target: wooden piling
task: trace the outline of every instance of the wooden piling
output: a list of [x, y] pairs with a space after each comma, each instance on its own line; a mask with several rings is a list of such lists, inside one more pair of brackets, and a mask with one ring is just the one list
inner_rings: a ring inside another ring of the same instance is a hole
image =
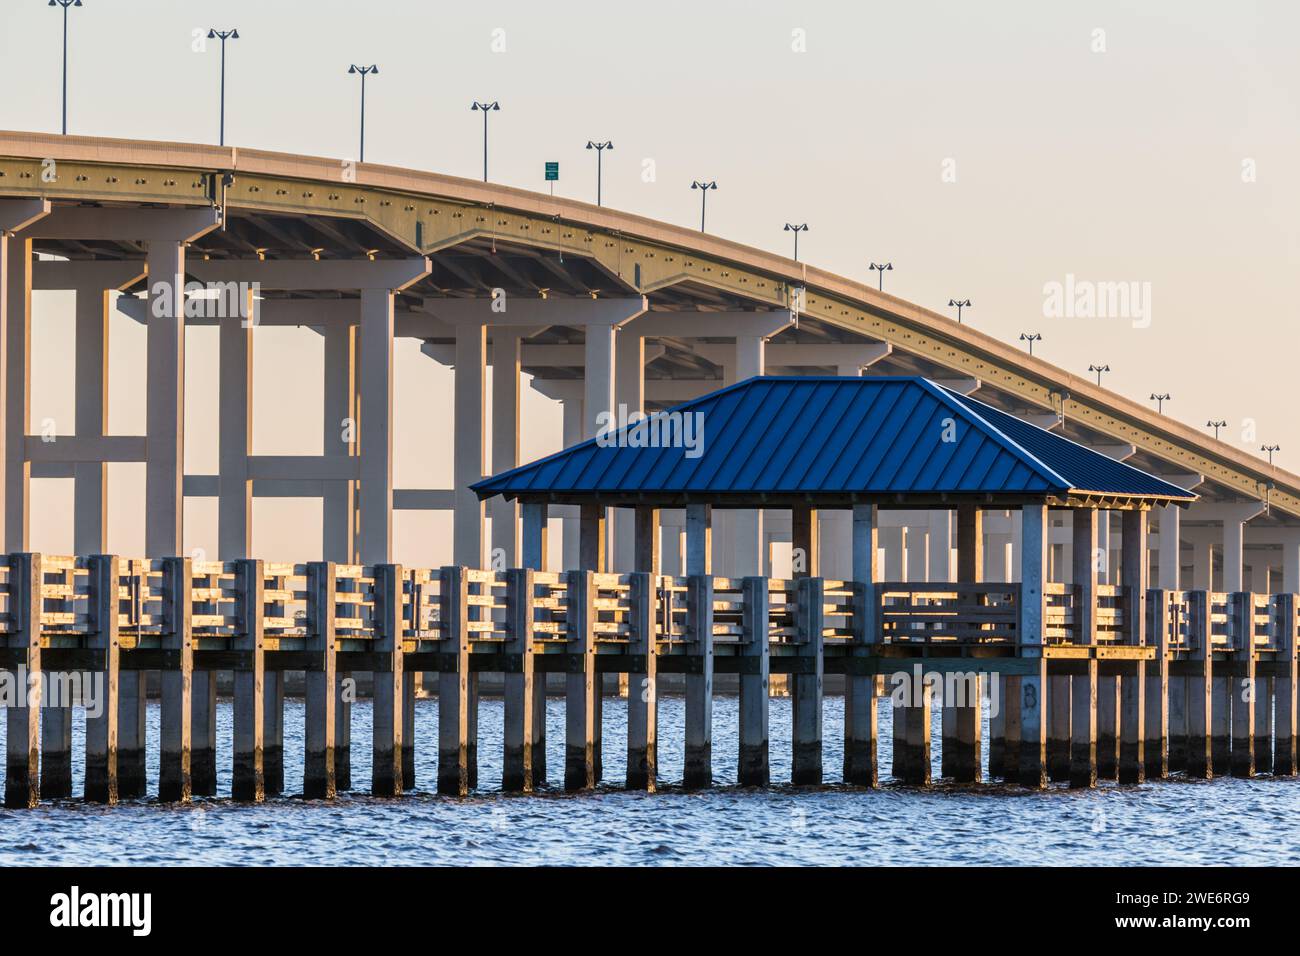
[[745, 577], [743, 585], [743, 610], [742, 621], [743, 637], [741, 673], [739, 684], [739, 740], [738, 783], [742, 786], [767, 786], [770, 782], [769, 749], [769, 692], [770, 676], [769, 597], [767, 579], [760, 577]]
[[894, 777], [909, 785], [928, 786], [932, 781], [931, 750], [931, 719], [933, 694], [918, 663], [909, 677], [907, 687], [908, 703], [895, 708], [895, 760]]
[[1098, 676], [1097, 702], [1097, 773], [1100, 780], [1117, 780], [1119, 775], [1120, 737], [1120, 700], [1121, 690], [1119, 676]]
[[792, 732], [792, 784], [817, 786], [822, 783], [823, 695], [825, 582], [821, 577], [798, 579], [796, 587], [797, 612], [796, 623], [798, 645], [795, 672], [791, 685], [793, 727]]
[[122, 669], [119, 674], [119, 708], [118, 753], [119, 798], [132, 799], [145, 797], [147, 790], [145, 747], [146, 741], [146, 671]]
[[1169, 729], [1169, 663], [1170, 621], [1168, 603], [1168, 592], [1163, 589], [1152, 589], [1147, 592], [1147, 643], [1155, 649], [1155, 658], [1144, 664], [1144, 746], [1145, 778], [1150, 779], [1165, 779], [1169, 772], [1168, 751]]
[[1070, 779], [1072, 713], [1071, 704], [1072, 678], [1064, 675], [1056, 675], [1048, 678], [1047, 691], [1048, 738], [1047, 743], [1048, 779], [1052, 782], [1064, 782]]
[[1299, 623], [1296, 594], [1284, 593], [1274, 596], [1273, 619], [1276, 632], [1277, 659], [1283, 671], [1274, 681], [1274, 758], [1273, 771], [1275, 776], [1294, 776], [1297, 772], [1297, 678], [1297, 631]]
[[533, 699], [535, 689], [534, 614], [535, 571], [526, 568], [507, 571], [507, 639], [503, 647], [506, 670], [504, 676], [504, 751], [502, 789], [507, 792], [533, 792], [532, 760], [533, 722], [536, 712]]
[[1020, 653], [1032, 669], [1020, 677], [1020, 718], [1019, 781], [1024, 787], [1041, 788], [1046, 786], [1046, 758], [1047, 722], [1045, 693], [1047, 676], [1046, 659], [1042, 656], [1045, 628], [1045, 591], [1048, 539], [1047, 508], [1042, 505], [1024, 505], [1022, 509], [1021, 583], [1018, 622]]
[[308, 564], [308, 611], [310, 627], [307, 643], [310, 665], [305, 672], [304, 797], [311, 799], [333, 799], [337, 791], [336, 741], [337, 669], [337, 641], [335, 621], [336, 595], [336, 564], [322, 561]]
[[[522, 523], [521, 545], [523, 566], [539, 571], [546, 571], [548, 566], [548, 550], [549, 532], [548, 528], [549, 506], [541, 502], [524, 502], [521, 509]], [[532, 720], [531, 765], [534, 787], [541, 787], [546, 781], [546, 759], [545, 749], [546, 727], [546, 673], [535, 674], [533, 696], [534, 712]]]
[[401, 795], [403, 786], [404, 659], [403, 644], [404, 621], [402, 613], [402, 573], [400, 565], [382, 564], [374, 566], [374, 594], [376, 627], [374, 652], [378, 669], [372, 672], [373, 686], [373, 739], [372, 792], [374, 796], [392, 797]]
[[449, 566], [441, 568], [441, 588], [444, 660], [448, 662], [439, 673], [439, 751], [437, 793], [464, 797], [470, 789], [468, 756], [469, 714], [468, 685], [469, 663], [469, 585], [465, 567]]
[[1069, 677], [1071, 698], [1069, 785], [1074, 788], [1090, 788], [1095, 786], [1098, 774], [1097, 761], [1098, 731], [1097, 715], [1099, 666], [1096, 656], [1098, 629], [1098, 563], [1095, 556], [1098, 544], [1098, 511], [1092, 508], [1080, 508], [1073, 511], [1072, 567], [1074, 586], [1074, 643], [1088, 648], [1090, 656], [1084, 663], [1085, 671]]
[[[175, 557], [162, 559], [165, 618], [164, 632], [161, 643], [164, 653], [164, 667], [161, 673], [161, 707], [160, 720], [161, 748], [159, 786], [159, 801], [188, 803], [192, 795], [191, 762], [193, 641], [192, 624], [192, 559]], [[140, 690], [143, 695], [143, 679]]]
[[1233, 667], [1231, 659], [1216, 662], [1212, 683], [1211, 744], [1213, 771], [1215, 775], [1223, 776], [1231, 773], [1232, 728], [1237, 682], [1231, 674]]
[[534, 706], [534, 714], [532, 724], [533, 737], [531, 746], [532, 752], [531, 763], [534, 787], [539, 788], [547, 783], [546, 738], [546, 728], [547, 710], [546, 705], [547, 673], [537, 673], [535, 677], [533, 698]]
[[[1147, 512], [1138, 510], [1122, 511], [1122, 536], [1121, 581], [1123, 588], [1123, 617], [1125, 640], [1130, 647], [1146, 646], [1148, 561], [1147, 540]], [[1121, 783], [1141, 783], [1145, 776], [1146, 695], [1144, 662], [1138, 661], [1121, 677], [1120, 704], [1120, 736], [1121, 740], [1119, 775]]]
[[1170, 676], [1166, 679], [1168, 724], [1167, 743], [1167, 765], [1170, 772], [1186, 771], [1188, 746], [1187, 729], [1187, 709], [1188, 679], [1184, 676]]
[[1232, 776], [1253, 777], [1256, 771], [1255, 750], [1255, 697], [1258, 692], [1254, 643], [1253, 612], [1253, 595], [1249, 592], [1236, 592], [1230, 595], [1229, 612], [1231, 616], [1234, 653], [1232, 699], [1230, 768]]
[[1005, 754], [1006, 714], [1004, 705], [1006, 694], [1004, 689], [1005, 679], [1000, 673], [990, 671], [988, 675], [987, 684], [990, 710], [989, 719], [989, 751], [988, 762], [990, 779], [999, 779], [1005, 777]]
[[1273, 734], [1272, 729], [1274, 680], [1270, 677], [1261, 675], [1257, 672], [1254, 683], [1255, 694], [1254, 699], [1253, 754], [1256, 773], [1273, 774]]
[[[945, 681], [945, 714], [951, 725], [951, 736], [946, 735], [943, 744], [943, 756], [948, 767], [943, 774], [960, 783], [973, 783], [981, 781], [982, 702], [981, 677], [973, 670], [966, 675], [952, 674]], [[983, 512], [974, 502], [962, 502], [956, 510], [957, 540], [957, 581], [979, 583], [984, 577], [983, 528]], [[947, 757], [951, 746], [952, 756]]]
[[1209, 626], [1209, 596], [1205, 590], [1186, 592], [1188, 614], [1187, 627], [1190, 672], [1186, 679], [1186, 772], [1191, 777], [1209, 779], [1214, 775], [1212, 736], [1214, 723], [1213, 715], [1215, 702], [1213, 664]]
[[688, 641], [689, 669], [685, 681], [685, 746], [683, 786], [690, 790], [712, 786], [712, 702], [714, 656], [713, 635], [713, 608], [714, 594], [713, 577], [708, 574], [693, 574], [688, 579]]
[[595, 738], [594, 725], [596, 685], [597, 680], [594, 629], [596, 616], [593, 571], [569, 571], [567, 575], [568, 667], [566, 678], [565, 723], [566, 729], [565, 790], [570, 791], [591, 790], [596, 784], [594, 758]]
[[14, 688], [19, 697], [16, 706], [6, 708], [6, 766], [5, 807], [15, 809], [36, 807], [40, 800], [39, 754], [40, 744], [42, 593], [43, 580], [42, 557], [39, 553], [14, 553], [9, 556], [9, 580], [10, 614], [13, 619], [14, 636], [10, 640], [10, 647], [21, 647], [20, 667], [24, 670]]
[[416, 780], [415, 757], [415, 705], [416, 689], [421, 680], [421, 673], [417, 671], [411, 672], [404, 670], [402, 692], [402, 708], [401, 763], [403, 792], [409, 792], [415, 788]]
[[1003, 733], [1002, 768], [1000, 775], [1008, 782], [1015, 782], [1019, 779], [1020, 751], [1022, 735], [1021, 704], [1023, 691], [1021, 677], [1017, 675], [1003, 675], [1001, 701]]
[[216, 709], [218, 671], [196, 670], [192, 673], [191, 730], [191, 771], [192, 793], [196, 796], [215, 796], [217, 792]]
[[284, 762], [283, 748], [285, 672], [267, 670], [264, 675], [264, 750], [263, 754], [265, 787], [266, 796], [282, 795], [284, 788]]
[[[854, 505], [852, 513], [852, 549], [854, 601], [854, 634], [845, 682], [844, 717], [845, 733], [843, 778], [848, 785], [878, 787], [878, 746], [877, 675], [865, 672], [865, 658], [879, 638], [877, 581], [878, 577], [878, 513], [875, 505]], [[854, 669], [859, 662], [863, 665], [861, 674]]]
[[237, 801], [260, 802], [265, 798], [264, 734], [265, 730], [265, 655], [264, 622], [265, 588], [264, 563], [256, 559], [242, 559], [235, 562], [237, 578], [240, 583], [240, 622], [231, 648], [239, 654], [239, 663], [234, 672], [234, 730], [232, 796]]
[[[655, 610], [656, 606], [655, 576], [646, 570], [630, 575], [629, 655], [632, 662], [628, 676], [627, 713], [628, 742], [626, 788], [654, 792], [657, 786], [657, 651]], [[742, 714], [744, 692], [742, 679]]]
[[335, 706], [335, 776], [337, 792], [345, 792], [352, 789], [350, 757], [351, 753], [351, 713], [356, 694], [355, 678], [351, 672], [340, 670], [337, 674], [337, 688]]
[[[40, 761], [41, 793], [47, 800], [72, 797], [72, 732], [73, 712], [70, 706], [47, 706], [42, 709]], [[54, 680], [58, 675], [50, 673], [47, 679], [51, 691]], [[67, 693], [71, 686], [66, 680], [61, 689]]]
[[119, 798], [118, 766], [119, 688], [120, 649], [119, 642], [119, 563], [116, 556], [96, 555], [89, 558], [90, 612], [90, 633], [87, 643], [96, 658], [94, 677], [102, 682], [99, 692], [99, 714], [87, 713], [86, 725], [84, 798], [89, 802], [116, 804]]

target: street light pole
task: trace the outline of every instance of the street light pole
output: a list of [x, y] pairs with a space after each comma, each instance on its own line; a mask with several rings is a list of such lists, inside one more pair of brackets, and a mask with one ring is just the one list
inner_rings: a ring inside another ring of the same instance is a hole
[[1270, 444], [1261, 446], [1261, 451], [1268, 453], [1269, 463], [1271, 467], [1273, 464], [1273, 453], [1281, 449], [1279, 444]]
[[1018, 340], [1027, 342], [1029, 355], [1033, 356], [1033, 345], [1035, 341], [1042, 341], [1042, 336], [1038, 333], [1021, 333]]
[[471, 111], [483, 111], [483, 182], [488, 182], [488, 114], [492, 111], [499, 111], [500, 107], [498, 101], [484, 102], [473, 101]]
[[597, 205], [602, 206], [602, 165], [603, 151], [606, 149], [613, 149], [613, 145], [612, 141], [597, 142], [589, 140], [586, 147], [589, 150], [593, 149], [597, 151], [598, 178], [597, 187]]
[[950, 298], [948, 305], [957, 309], [957, 320], [961, 325], [962, 321], [962, 309], [965, 307], [971, 307], [972, 304], [970, 299], [959, 300]]
[[872, 261], [868, 269], [879, 272], [878, 281], [878, 290], [883, 292], [883, 275], [884, 271], [893, 271], [892, 262], [878, 264]]
[[68, 57], [68, 11], [70, 7], [82, 7], [82, 0], [49, 0], [49, 6], [61, 6], [63, 14], [63, 43], [62, 66], [62, 134], [67, 136], [67, 79]]
[[709, 190], [716, 190], [717, 186], [716, 181], [711, 181], [705, 182], [697, 180], [692, 182], [691, 189], [698, 189], [702, 191], [701, 225], [699, 230], [703, 233], [705, 230], [705, 216], [707, 196]]
[[1216, 440], [1219, 438], [1219, 431], [1221, 427], [1226, 427], [1227, 423], [1226, 420], [1208, 420], [1205, 427], [1212, 427], [1214, 430], [1214, 436]]
[[378, 65], [362, 66], [350, 65], [348, 74], [359, 74], [361, 78], [360, 138], [359, 162], [364, 162], [365, 102], [366, 77], [371, 74], [378, 74]]
[[789, 231], [794, 233], [794, 261], [798, 262], [798, 245], [799, 233], [808, 231], [809, 228], [806, 222], [798, 225], [787, 222], [784, 226], [784, 231]]
[[1100, 388], [1101, 385], [1101, 378], [1103, 373], [1111, 371], [1108, 364], [1100, 365], [1090, 364], [1089, 371], [1096, 372], [1097, 374], [1097, 383]]
[[1152, 393], [1150, 399], [1157, 402], [1158, 415], [1162, 413], [1163, 401], [1171, 399], [1170, 393]]
[[224, 146], [224, 120], [225, 98], [226, 59], [226, 39], [239, 39], [238, 29], [232, 29], [228, 31], [218, 31], [210, 28], [208, 35], [208, 39], [219, 39], [221, 43], [220, 97], [219, 145]]

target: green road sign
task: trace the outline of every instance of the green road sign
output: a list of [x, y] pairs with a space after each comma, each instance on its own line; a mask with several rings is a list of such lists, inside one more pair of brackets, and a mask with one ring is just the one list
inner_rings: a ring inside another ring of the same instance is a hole
[[559, 162], [545, 162], [545, 181], [558, 181], [559, 177]]

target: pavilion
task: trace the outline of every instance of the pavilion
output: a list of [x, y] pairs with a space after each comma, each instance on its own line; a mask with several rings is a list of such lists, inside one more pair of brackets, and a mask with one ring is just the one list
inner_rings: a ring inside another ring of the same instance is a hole
[[[1096, 780], [1097, 707], [1068, 707], [1069, 696], [1095, 702], [1099, 662], [1127, 661], [1122, 776], [1141, 776], [1144, 740], [1163, 740], [1165, 663], [1146, 647], [1144, 603], [1147, 588], [1146, 511], [1157, 505], [1190, 504], [1196, 494], [921, 377], [755, 377], [473, 484], [480, 499], [501, 495], [523, 504], [523, 565], [546, 568], [548, 506], [577, 505], [580, 509], [579, 570], [606, 571], [606, 517], [611, 506], [635, 510], [635, 571], [659, 573], [659, 509], [686, 510], [686, 575], [710, 575], [712, 509], [790, 509], [796, 578], [818, 578], [817, 513], [822, 509], [852, 510], [852, 581], [861, 597], [844, 663], [825, 662], [846, 674], [846, 781], [874, 778], [874, 705], [881, 657], [915, 653], [936, 669], [967, 667], [983, 653], [990, 627], [979, 619], [954, 639], [956, 624], [892, 617], [884, 594], [901, 590], [878, 575], [877, 509], [951, 509], [957, 514], [956, 589], [981, 582], [983, 510], [1019, 510], [1022, 530], [1015, 616], [1005, 648], [1015, 663], [981, 661], [979, 669], [1002, 674], [1008, 694], [1005, 719], [1018, 725], [1019, 746], [1013, 749], [1011, 728], [1000, 729], [1020, 782], [1036, 785], [1048, 779], [1048, 707], [1064, 700], [1062, 773], [1083, 786]], [[928, 707], [903, 707], [896, 718], [896, 757], [909, 765], [903, 776], [924, 782], [930, 776]], [[1073, 588], [1048, 581], [1048, 509], [1071, 511], [1073, 527]], [[1118, 511], [1123, 514], [1120, 587], [1098, 591], [1098, 512]], [[945, 705], [945, 743], [951, 709], [953, 739], [974, 742], [975, 765], [957, 773], [978, 778], [978, 707]], [[905, 605], [924, 604], [943, 590], [934, 582], [910, 589]], [[963, 603], [959, 593], [956, 618], [962, 622], [987, 595]], [[1108, 632], [1107, 598], [1117, 598], [1118, 625]], [[817, 714], [815, 776], [820, 778], [820, 718]], [[820, 669], [813, 688], [820, 712]], [[907, 636], [918, 629], [929, 635], [915, 642]], [[1071, 606], [1072, 612], [1054, 613], [1053, 605]], [[1048, 675], [1049, 658], [1062, 658]], [[795, 679], [796, 711], [802, 690]]]

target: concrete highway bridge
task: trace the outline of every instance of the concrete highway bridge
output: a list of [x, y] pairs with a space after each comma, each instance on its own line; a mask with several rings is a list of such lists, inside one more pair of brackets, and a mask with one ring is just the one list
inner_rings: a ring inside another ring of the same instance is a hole
[[[1080, 678], [1075, 670], [1048, 671], [1040, 652], [1049, 602], [1078, 591], [1088, 615], [1117, 596], [1124, 604], [1124, 674], [1083, 670], [1116, 710], [1115, 679], [1154, 688], [1150, 713], [1164, 711], [1166, 668], [1145, 685], [1143, 667], [1181, 654], [1147, 643], [1140, 600], [1150, 575], [1164, 616], [1204, 636], [1187, 647], [1216, 654], [1212, 639], [1230, 640], [1233, 672], [1253, 679], [1257, 654], [1280, 656], [1278, 740], [1295, 741], [1295, 600], [1300, 588], [1300, 477], [952, 320], [861, 284], [754, 248], [589, 204], [431, 173], [254, 150], [0, 132], [0, 366], [4, 444], [5, 668], [59, 649], [69, 670], [105, 656], [104, 636], [123, 620], [136, 631], [121, 671], [122, 747], [143, 768], [143, 671], [163, 670], [164, 767], [190, 767], [190, 733], [212, 761], [214, 670], [235, 669], [237, 761], [263, 753], [264, 714], [281, 714], [279, 671], [308, 669], [308, 720], [325, 741], [336, 664], [305, 666], [307, 646], [340, 628], [369, 633], [375, 651], [339, 648], [338, 670], [374, 671], [387, 758], [407, 748], [411, 683], [404, 684], [395, 641], [407, 641], [407, 669], [442, 672], [442, 691], [463, 703], [443, 742], [463, 793], [474, 740], [468, 663], [419, 641], [468, 650], [503, 624], [463, 610], [507, 610], [489, 594], [511, 587], [552, 614], [566, 588], [588, 602], [601, 587], [626, 593], [733, 587], [729, 610], [765, 609], [772, 593], [840, 594], [846, 634], [870, 642], [876, 580], [903, 594], [915, 622], [969, 583], [1017, 583], [1018, 632], [1033, 670], [1001, 675], [1034, 686]], [[1062, 504], [891, 498], [867, 522], [885, 566], [878, 572], [854, 510], [787, 503], [770, 509], [701, 511], [656, 506], [651, 536], [627, 508], [593, 521], [588, 503], [552, 502], [523, 522], [518, 501], [478, 497], [471, 484], [519, 463], [523, 371], [540, 392], [563, 403], [565, 447], [596, 434], [615, 408], [654, 412], [756, 375], [916, 376], [1062, 435], [1196, 495], [1153, 502], [1089, 496], [1085, 525]], [[252, 455], [252, 354], [258, 326], [307, 326], [324, 336], [320, 455]], [[454, 367], [454, 487], [395, 488], [393, 339], [417, 337], [430, 360]], [[50, 440], [31, 432], [31, 290], [75, 290], [75, 428]], [[185, 473], [186, 326], [218, 325], [218, 473]], [[110, 307], [146, 324], [146, 434], [107, 434], [107, 332]], [[292, 566], [263, 567], [253, 554], [252, 497], [320, 497], [321, 547]], [[37, 725], [34, 707], [9, 713], [6, 802], [33, 803], [38, 733], [50, 754], [70, 754], [70, 708], [50, 708]], [[107, 556], [107, 464], [144, 463], [147, 554], [119, 569]], [[393, 511], [417, 509], [454, 511], [452, 565], [404, 579], [393, 562]], [[75, 559], [30, 554], [31, 479], [73, 479]], [[185, 497], [217, 498], [218, 561], [182, 558]], [[590, 781], [598, 699], [589, 665], [568, 696]], [[1229, 676], [1219, 673], [1218, 722], [1231, 712], [1234, 757], [1251, 753], [1257, 725], [1231, 703]], [[1150, 731], [1154, 754], [1164, 749], [1165, 719], [1148, 720], [1130, 688], [1124, 739]], [[615, 624], [652, 649], [677, 633], [649, 619]], [[907, 717], [907, 732], [895, 754], [928, 753], [928, 722]], [[401, 789], [402, 761], [381, 773], [381, 721], [376, 717], [376, 792]], [[595, 654], [595, 618], [575, 610], [555, 633], [572, 646], [575, 620], [590, 620], [584, 653]], [[352, 593], [374, 619], [337, 619], [338, 593]], [[563, 549], [537, 549], [543, 526], [563, 522]], [[698, 691], [691, 720], [706, 728], [711, 675]], [[817, 619], [779, 620], [790, 634], [823, 635]], [[778, 553], [789, 543], [812, 554], [803, 573]], [[528, 739], [529, 690], [508, 738]], [[523, 564], [548, 577], [540, 585], [501, 576]], [[1035, 691], [1034, 739], [1045, 748], [1048, 729]], [[1043, 779], [1043, 761], [1021, 757], [1021, 778]], [[1070, 618], [1071, 641], [1097, 626], [1095, 618]], [[793, 691], [820, 704], [821, 649], [814, 684]], [[988, 615], [987, 597], [1009, 589], [984, 587], [970, 613]], [[732, 625], [756, 649], [766, 627]], [[265, 606], [297, 603], [306, 610], [264, 618]], [[1049, 697], [1069, 728], [1068, 690]], [[96, 754], [118, 733], [95, 723]], [[1185, 682], [1210, 682], [1204, 660]], [[957, 582], [932, 594], [910, 584]], [[990, 730], [1010, 749], [1013, 730]], [[1209, 741], [1209, 709], [1196, 718]], [[263, 627], [283, 633], [264, 647]]]
[[[441, 509], [454, 511], [453, 561], [467, 567], [515, 567], [520, 556], [517, 505], [498, 499], [482, 504], [468, 486], [483, 477], [489, 449], [494, 472], [518, 465], [521, 370], [532, 374], [532, 387], [563, 403], [565, 445], [594, 434], [606, 409], [656, 410], [757, 374], [922, 375], [1197, 492], [1195, 504], [1152, 511], [1151, 557], [1159, 587], [1300, 592], [1300, 477], [940, 314], [802, 263], [677, 226], [533, 192], [413, 170], [235, 148], [0, 131], [0, 310], [4, 411], [4, 540], [6, 552], [28, 551], [29, 480], [71, 476], [75, 485], [74, 548], [79, 555], [105, 552], [105, 465], [114, 461], [146, 463], [146, 549], [150, 558], [182, 554], [183, 497], [218, 498], [220, 560], [250, 556], [252, 496], [318, 496], [323, 502], [323, 538], [317, 559], [374, 564], [390, 561], [394, 510]], [[310, 326], [324, 337], [323, 455], [269, 456], [251, 454], [251, 358], [258, 325]], [[416, 336], [431, 360], [455, 367], [454, 488], [398, 488], [393, 483], [393, 340]], [[31, 290], [76, 290], [76, 429], [50, 443], [30, 434]], [[184, 473], [185, 326], [219, 324], [220, 468], [216, 475]], [[144, 436], [105, 435], [108, 291], [128, 292], [115, 306], [147, 324], [147, 427]], [[881, 542], [891, 580], [950, 580], [956, 544], [951, 510], [881, 512]], [[790, 514], [773, 511], [717, 514], [713, 571], [724, 575], [772, 574], [773, 545], [790, 539]], [[1009, 510], [984, 521], [986, 577], [1009, 581], [1017, 568], [1018, 516]], [[822, 573], [848, 578], [848, 514], [825, 512], [821, 515]], [[663, 571], [683, 573], [684, 518], [664, 511]], [[631, 570], [632, 529], [618, 516], [610, 525], [610, 570]], [[1068, 566], [1070, 523], [1059, 520], [1051, 529], [1053, 570]], [[577, 518], [556, 506], [565, 526], [563, 567], [577, 555]], [[212, 285], [218, 298], [186, 299], [185, 282]], [[1118, 530], [1101, 521], [1100, 546], [1118, 553]]]

